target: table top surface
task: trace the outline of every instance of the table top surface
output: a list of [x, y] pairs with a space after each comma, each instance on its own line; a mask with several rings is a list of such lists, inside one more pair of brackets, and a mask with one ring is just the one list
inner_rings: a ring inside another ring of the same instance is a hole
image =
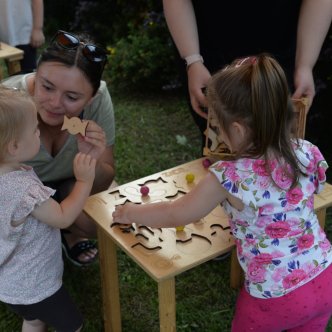
[[[84, 210], [97, 224], [104, 233], [108, 236], [154, 279], [160, 281], [177, 275], [200, 264], [231, 250], [234, 245], [234, 240], [229, 230], [228, 218], [220, 206], [215, 209], [207, 216], [197, 222], [185, 226], [184, 231], [178, 231], [174, 228], [152, 228], [134, 224], [130, 227], [113, 223], [112, 214], [116, 205], [123, 204], [129, 202], [140, 204], [177, 199], [186, 193], [204, 177], [208, 171], [203, 165], [203, 158], [181, 165], [105, 191], [89, 197]], [[332, 205], [332, 186], [327, 184], [323, 192], [315, 196], [315, 210], [322, 209]], [[142, 185], [148, 186], [150, 190], [148, 196], [142, 196], [140, 189]], [[195, 176], [194, 183], [187, 183], [186, 176], [189, 172]]]
[[[177, 275], [223, 253], [230, 251], [235, 244], [229, 228], [228, 219], [220, 205], [206, 217], [192, 224], [186, 225], [182, 231], [178, 231], [174, 228], [154, 228], [133, 224], [131, 228], [115, 225], [112, 219], [112, 213], [116, 205], [129, 201], [140, 204], [169, 200], [174, 200], [190, 190], [207, 172], [202, 164], [203, 158], [170, 169], [117, 187], [92, 196], [88, 200], [84, 209], [117, 245], [122, 249], [154, 279], [158, 281]], [[140, 189], [142, 185], [147, 185], [150, 190], [148, 196], [141, 196]], [[185, 178], [188, 173], [194, 174], [195, 178], [193, 183], [187, 183]]]
[[16, 48], [0, 41], [0, 58], [7, 59], [15, 60], [19, 60], [23, 58], [23, 54], [24, 54], [23, 50]]

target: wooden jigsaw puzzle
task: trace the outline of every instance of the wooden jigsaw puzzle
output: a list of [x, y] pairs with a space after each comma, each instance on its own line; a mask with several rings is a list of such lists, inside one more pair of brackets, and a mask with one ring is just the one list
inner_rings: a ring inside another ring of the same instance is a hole
[[[219, 139], [218, 134], [217, 122], [210, 112], [208, 115], [208, 119], [207, 128], [205, 132], [206, 140], [205, 146], [203, 150], [203, 155], [208, 156], [212, 156], [217, 157], [221, 159], [226, 159], [231, 157], [232, 155], [226, 145]], [[295, 114], [296, 112], [294, 133], [296, 137], [300, 138], [304, 138], [305, 134], [306, 116], [306, 111], [308, 106], [308, 102], [307, 98], [303, 98], [299, 99], [293, 99]]]
[[79, 118], [78, 117], [74, 117], [68, 118], [65, 114], [64, 119], [63, 125], [61, 129], [62, 130], [67, 130], [70, 134], [75, 135], [79, 133], [83, 136], [87, 135], [86, 134], [86, 130], [88, 123], [88, 121], [83, 121]]
[[[152, 228], [136, 224], [128, 225], [120, 225], [113, 222], [112, 213], [116, 205], [129, 203], [140, 204], [150, 203], [177, 199], [189, 191], [209, 172], [203, 164], [204, 158], [168, 170], [152, 175], [95, 195], [89, 198], [84, 210], [100, 223], [103, 227], [130, 256], [134, 256], [136, 261], [141, 262], [142, 266], [149, 266], [149, 270], [153, 272], [154, 276], [159, 276], [181, 270], [189, 269], [191, 264], [200, 260], [205, 261], [217, 256], [224, 252], [230, 251], [235, 243], [231, 234], [227, 216], [220, 205], [204, 218], [186, 226], [181, 230], [174, 228]], [[149, 195], [142, 195], [140, 189], [143, 185], [149, 188]], [[185, 176], [190, 173], [195, 177], [189, 181]]]

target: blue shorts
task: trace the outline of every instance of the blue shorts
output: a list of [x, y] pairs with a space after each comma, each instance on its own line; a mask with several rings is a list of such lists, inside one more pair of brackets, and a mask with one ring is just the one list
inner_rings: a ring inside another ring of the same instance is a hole
[[10, 309], [23, 318], [28, 321], [35, 320], [39, 320], [45, 323], [48, 327], [52, 327], [58, 332], [73, 332], [79, 329], [83, 323], [83, 319], [81, 314], [72, 300], [70, 296], [63, 285], [58, 291], [49, 297], [37, 303], [27, 305], [7, 304]]

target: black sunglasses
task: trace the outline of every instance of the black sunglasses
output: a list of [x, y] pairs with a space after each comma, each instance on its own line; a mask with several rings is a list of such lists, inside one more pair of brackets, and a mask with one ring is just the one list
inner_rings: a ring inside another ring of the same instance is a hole
[[51, 43], [55, 43], [59, 46], [65, 49], [75, 49], [82, 45], [83, 45], [82, 52], [83, 54], [89, 61], [98, 63], [101, 62], [106, 62], [107, 58], [108, 51], [101, 47], [91, 44], [87, 44], [79, 40], [79, 38], [72, 34], [61, 30], [59, 30], [53, 38]]

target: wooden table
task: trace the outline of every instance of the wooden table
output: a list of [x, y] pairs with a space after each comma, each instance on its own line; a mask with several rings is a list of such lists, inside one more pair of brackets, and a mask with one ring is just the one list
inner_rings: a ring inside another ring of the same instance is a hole
[[[196, 223], [185, 226], [184, 231], [178, 231], [174, 228], [156, 229], [134, 225], [133, 229], [122, 229], [118, 226], [113, 224], [112, 215], [115, 205], [121, 204], [128, 200], [137, 203], [144, 203], [164, 200], [175, 199], [187, 192], [208, 172], [202, 165], [202, 158], [188, 163], [109, 190], [90, 197], [83, 210], [96, 221], [98, 228], [98, 238], [101, 274], [104, 306], [104, 321], [105, 331], [121, 332], [121, 319], [116, 249], [117, 245], [123, 250], [152, 278], [157, 282], [158, 286], [160, 331], [167, 332], [176, 330], [175, 276], [180, 274], [226, 252], [230, 252], [234, 245], [234, 241], [230, 233], [227, 217], [220, 206], [213, 211], [206, 217]], [[145, 183], [150, 189], [149, 196], [143, 198], [140, 193], [140, 188]], [[191, 185], [186, 182], [185, 177], [188, 172], [195, 174], [195, 180]]]
[[[24, 55], [23, 51], [19, 49], [2, 42], [0, 42], [0, 59], [4, 59], [6, 63], [8, 74], [8, 75], [12, 75], [16, 73], [20, 72], [21, 68], [20, 64], [20, 60], [22, 60]], [[2, 71], [0, 65], [0, 81], [3, 77]]]
[[[118, 246], [124, 251], [152, 278], [157, 282], [158, 286], [160, 331], [165, 332], [176, 331], [175, 276], [180, 274], [226, 252], [231, 251], [234, 246], [234, 241], [229, 230], [228, 219], [220, 205], [206, 217], [192, 224], [186, 226], [183, 231], [178, 231], [174, 228], [150, 228], [134, 224], [132, 228], [115, 225], [112, 219], [112, 214], [115, 206], [129, 201], [141, 204], [159, 201], [176, 199], [190, 190], [208, 172], [202, 165], [202, 158], [138, 180], [128, 183], [92, 196], [87, 201], [84, 210], [97, 223], [104, 312], [104, 326], [106, 332], [121, 332], [121, 316], [116, 248]], [[315, 197], [315, 207], [321, 220], [325, 219], [326, 208], [332, 205], [332, 186], [327, 185], [323, 193]], [[242, 281], [237, 260], [232, 257], [231, 282], [232, 287], [238, 287]], [[140, 194], [141, 185], [147, 185], [150, 189], [149, 196], [145, 197]], [[195, 181], [189, 185], [185, 179], [187, 173], [194, 173]]]

